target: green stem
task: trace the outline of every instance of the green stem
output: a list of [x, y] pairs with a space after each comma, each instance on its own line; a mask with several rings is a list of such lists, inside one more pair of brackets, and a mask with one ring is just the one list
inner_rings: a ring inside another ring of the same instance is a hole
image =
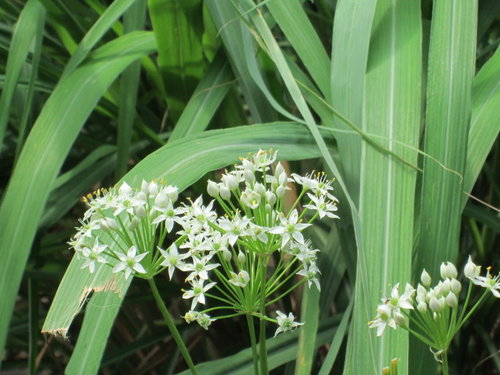
[[148, 281], [153, 294], [158, 306], [169, 329], [181, 353], [189, 367], [193, 375], [199, 375], [198, 371], [197, 371], [190, 355], [183, 341], [179, 332], [176, 327], [174, 322], [163, 301], [156, 285], [154, 278], [150, 278]]
[[246, 314], [247, 321], [250, 337], [252, 349], [253, 361], [254, 373], [255, 375], [259, 375], [259, 360], [257, 350], [257, 344], [256, 340], [254, 324], [253, 320], [253, 316]]
[[[266, 324], [266, 320], [260, 319], [259, 325], [260, 327], [259, 337], [260, 341], [260, 359], [261, 375], [268, 375], [267, 353], [266, 342], [266, 333], [265, 328]], [[261, 295], [260, 314], [265, 317], [265, 309], [266, 305], [265, 301], [266, 293], [266, 275], [268, 258], [267, 256], [260, 259], [260, 272], [262, 280], [261, 289]]]
[[449, 375], [448, 363], [447, 356], [447, 352], [445, 352], [444, 354], [443, 352], [442, 369], [442, 374], [445, 375]]

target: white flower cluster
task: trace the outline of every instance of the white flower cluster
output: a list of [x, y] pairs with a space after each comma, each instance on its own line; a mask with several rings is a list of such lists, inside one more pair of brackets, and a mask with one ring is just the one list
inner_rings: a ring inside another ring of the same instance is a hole
[[[178, 189], [162, 182], [147, 182], [143, 181], [140, 189], [134, 189], [124, 182], [119, 188], [101, 189], [83, 198], [85, 202], [89, 207], [80, 221], [81, 225], [69, 243], [76, 252], [78, 257], [85, 259], [81, 268], [88, 268], [91, 273], [95, 272], [96, 266], [100, 264], [105, 264], [113, 267], [113, 272], [124, 272], [126, 279], [132, 274], [139, 274], [145, 277], [150, 277], [162, 271], [165, 267], [169, 267], [173, 260], [164, 251], [157, 249], [157, 245], [162, 243], [168, 233], [172, 230], [175, 221], [179, 221], [179, 209], [173, 208], [178, 196]], [[175, 244], [173, 244], [169, 252], [174, 253]], [[104, 243], [115, 244], [110, 246]]]
[[[277, 153], [260, 151], [244, 159], [233, 170], [222, 175], [220, 182], [208, 181], [207, 192], [215, 199], [205, 205], [202, 196], [176, 207], [178, 188], [160, 182], [143, 182], [140, 189], [135, 189], [124, 183], [118, 188], [98, 191], [84, 199], [89, 207], [81, 222], [81, 226], [70, 243], [84, 263], [82, 267], [94, 272], [98, 264], [106, 264], [113, 267], [113, 272], [124, 272], [126, 279], [132, 274], [145, 278], [149, 278], [166, 269], [171, 280], [176, 269], [188, 274], [185, 279], [189, 287], [184, 290], [183, 298], [191, 301], [190, 311], [184, 315], [186, 322], [197, 321], [205, 330], [214, 319], [207, 313], [218, 310], [229, 310], [237, 313], [216, 316], [217, 319], [245, 314], [276, 322], [279, 326], [277, 333], [297, 327], [291, 313], [285, 319], [279, 311], [277, 319], [268, 318], [264, 309], [285, 296], [302, 283], [314, 284], [319, 289], [319, 270], [316, 263], [318, 250], [313, 248], [302, 232], [318, 217], [337, 218], [337, 200], [332, 194], [331, 182], [322, 174], [289, 177], [281, 163], [276, 163]], [[290, 209], [285, 211], [285, 194], [293, 181], [302, 186], [300, 194]], [[173, 233], [174, 223], [180, 226], [177, 239], [167, 249], [161, 248], [168, 234]], [[206, 305], [207, 297], [217, 302], [218, 306], [197, 310], [202, 305]], [[216, 199], [224, 213], [220, 216], [213, 207]], [[303, 278], [297, 283], [289, 283], [296, 274]], [[298, 208], [303, 197], [307, 199], [300, 214]]]
[[[377, 328], [377, 336], [381, 336], [387, 326], [395, 329], [399, 326], [409, 331], [425, 343], [438, 350], [435, 355], [437, 361], [439, 356], [445, 354], [450, 343], [459, 329], [481, 302], [489, 291], [496, 297], [500, 298], [500, 273], [494, 278], [490, 273], [489, 267], [485, 276], [480, 276], [481, 267], [474, 264], [470, 256], [464, 268], [464, 274], [470, 281], [467, 296], [459, 315], [459, 299], [463, 284], [457, 279], [458, 273], [456, 266], [449, 262], [442, 263], [440, 267], [441, 280], [431, 289], [431, 278], [424, 268], [416, 290], [408, 283], [402, 296], [399, 295], [399, 284], [396, 284], [392, 290], [390, 298], [382, 299], [382, 303], [377, 308], [377, 317], [369, 323], [369, 328]], [[467, 309], [471, 295], [471, 288], [473, 284], [480, 286], [486, 289], [470, 310]], [[413, 323], [410, 327], [408, 323], [409, 319]], [[416, 292], [415, 300], [412, 298]]]
[[[219, 292], [220, 296], [210, 295], [221, 303], [216, 309], [225, 309], [249, 314], [264, 315], [259, 309], [261, 300], [277, 301], [292, 290], [279, 294], [282, 287], [296, 274], [303, 276], [303, 280], [320, 288], [316, 259], [318, 250], [311, 247], [311, 242], [305, 240], [302, 231], [311, 225], [312, 221], [318, 217], [336, 218], [337, 200], [331, 193], [331, 183], [321, 174], [305, 177], [294, 175], [292, 179], [288, 177], [281, 163], [274, 164], [277, 154], [260, 150], [255, 154], [241, 160], [241, 164], [236, 165], [233, 170], [222, 175], [220, 182], [208, 181], [207, 191], [211, 197], [215, 198], [225, 213], [221, 217], [213, 209], [213, 201], [204, 206], [201, 197], [182, 208], [184, 213], [182, 234], [187, 240], [179, 247], [187, 250], [192, 261], [178, 268], [189, 273], [186, 279], [193, 287], [184, 293], [183, 298], [192, 299], [191, 310], [186, 316], [186, 321], [193, 321], [192, 317], [199, 313], [194, 310], [198, 304], [205, 304], [205, 293], [214, 286]], [[284, 213], [284, 196], [293, 180], [302, 186], [302, 192], [288, 214]], [[278, 315], [278, 320], [269, 319], [279, 324], [278, 333], [296, 327], [299, 323], [289, 324]], [[300, 215], [296, 207], [306, 194], [309, 199]], [[308, 210], [314, 213], [307, 223], [302, 222]], [[267, 270], [272, 262], [276, 266]], [[207, 271], [212, 271], [215, 277], [211, 276]], [[278, 258], [272, 258], [273, 254], [277, 254]]]

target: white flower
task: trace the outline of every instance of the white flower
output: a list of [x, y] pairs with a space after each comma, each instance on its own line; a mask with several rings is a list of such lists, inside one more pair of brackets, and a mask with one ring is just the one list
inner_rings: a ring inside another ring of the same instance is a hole
[[294, 329], [299, 326], [303, 325], [305, 323], [295, 322], [294, 323], [295, 316], [291, 313], [287, 316], [283, 313], [280, 311], [276, 311], [277, 315], [277, 322], [279, 327], [276, 331], [274, 336], [275, 336], [282, 332], [286, 332]]
[[335, 213], [338, 209], [335, 201], [330, 200], [326, 201], [326, 199], [324, 195], [316, 196], [308, 193], [308, 196], [314, 204], [308, 204], [303, 207], [310, 209], [317, 211], [321, 219], [326, 216], [330, 218], [339, 218]]
[[294, 209], [290, 214], [288, 218], [283, 215], [280, 216], [281, 225], [273, 228], [269, 232], [273, 234], [282, 234], [282, 247], [292, 238], [296, 241], [300, 243], [304, 243], [304, 238], [301, 231], [312, 224], [304, 224], [298, 222], [298, 212]]
[[490, 267], [488, 267], [486, 276], [482, 277], [478, 276], [471, 280], [474, 284], [485, 288], [491, 291], [493, 295], [497, 298], [500, 298], [500, 274], [494, 277], [490, 274]]
[[191, 310], [195, 310], [194, 309], [198, 303], [205, 304], [205, 293], [214, 286], [217, 284], [213, 282], [203, 286], [204, 280], [194, 280], [191, 282], [192, 290], [185, 291], [183, 295], [183, 299], [193, 299], [191, 307]]
[[392, 309], [413, 309], [412, 302], [412, 297], [415, 292], [415, 290], [411, 285], [407, 283], [403, 295], [399, 296], [399, 282], [393, 288], [391, 292], [391, 296], [389, 300], [389, 303]]
[[200, 326], [206, 330], [208, 330], [208, 328], [215, 319], [213, 319], [207, 314], [203, 313], [199, 313], [196, 320]]
[[245, 236], [247, 231], [246, 230], [250, 222], [250, 221], [245, 215], [241, 218], [237, 215], [231, 220], [225, 218], [221, 218], [217, 224], [224, 230], [225, 234], [228, 239], [230, 245], [233, 246], [236, 242], [239, 236]]
[[184, 264], [180, 267], [179, 267], [182, 271], [187, 272], [191, 272], [186, 279], [186, 281], [190, 281], [196, 278], [203, 280], [208, 280], [208, 271], [216, 268], [220, 265], [218, 263], [212, 264], [208, 264], [213, 255], [214, 254], [210, 254], [199, 258], [193, 256], [193, 263], [188, 263]]
[[250, 277], [248, 272], [244, 270], [242, 270], [237, 274], [233, 272], [229, 272], [231, 277], [229, 281], [232, 284], [236, 286], [244, 288], [248, 283], [250, 281]]
[[309, 265], [305, 264], [304, 263], [304, 268], [300, 270], [300, 271], [296, 273], [305, 277], [308, 283], [308, 287], [310, 287], [313, 282], [314, 282], [318, 291], [321, 291], [320, 284], [318, 279], [317, 276], [320, 272], [315, 262], [311, 262]]
[[116, 253], [120, 261], [116, 264], [112, 271], [114, 273], [120, 272], [124, 270], [125, 272], [125, 279], [129, 279], [128, 278], [132, 272], [142, 273], [146, 273], [146, 271], [140, 262], [147, 254], [147, 252], [137, 255], [137, 248], [134, 244], [134, 246], [130, 247], [126, 255], [121, 253]]
[[97, 237], [94, 244], [91, 250], [87, 247], [83, 248], [81, 252], [85, 260], [85, 261], [81, 267], [81, 269], [88, 267], [90, 272], [93, 273], [95, 272], [95, 263], [106, 263], [106, 259], [101, 255], [107, 247], [107, 245], [100, 245]]
[[160, 265], [168, 268], [169, 279], [171, 280], [176, 267], [181, 269], [184, 265], [183, 259], [186, 259], [190, 255], [187, 253], [183, 254], [179, 254], [177, 247], [174, 242], [169, 248], [167, 252], [159, 247], [157, 247], [164, 259]]
[[390, 327], [396, 330], [397, 326], [396, 322], [392, 316], [392, 312], [393, 310], [390, 306], [386, 304], [382, 304], [377, 307], [377, 315], [375, 320], [369, 322], [369, 328], [377, 328], [377, 336], [381, 336], [388, 325]]

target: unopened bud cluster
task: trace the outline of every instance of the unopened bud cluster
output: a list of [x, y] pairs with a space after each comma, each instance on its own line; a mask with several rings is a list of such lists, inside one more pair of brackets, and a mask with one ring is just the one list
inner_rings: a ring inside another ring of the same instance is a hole
[[[390, 298], [382, 299], [382, 304], [377, 307], [377, 317], [369, 323], [369, 328], [377, 328], [377, 335], [381, 336], [387, 326], [395, 329], [399, 326], [406, 329], [432, 348], [437, 349], [435, 357], [438, 361], [438, 355], [445, 355], [449, 345], [458, 330], [487, 295], [489, 290], [495, 297], [500, 298], [500, 274], [494, 277], [490, 273], [489, 267], [485, 276], [480, 276], [481, 267], [474, 264], [470, 256], [464, 268], [464, 274], [469, 280], [469, 286], [465, 302], [461, 306], [459, 302], [463, 284], [458, 280], [458, 272], [454, 264], [447, 262], [442, 263], [440, 267], [440, 274], [441, 278], [435, 286], [431, 287], [432, 282], [431, 277], [424, 268], [421, 274], [419, 283], [415, 290], [410, 284], [406, 285], [405, 292], [400, 296], [398, 283], [392, 290]], [[468, 309], [471, 296], [472, 285], [477, 285], [486, 289], [480, 298]]]

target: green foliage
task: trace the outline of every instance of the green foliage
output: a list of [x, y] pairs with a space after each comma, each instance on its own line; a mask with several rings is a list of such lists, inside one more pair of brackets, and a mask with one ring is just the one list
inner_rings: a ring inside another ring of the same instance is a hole
[[[27, 368], [31, 375], [46, 370], [58, 373], [177, 373], [187, 369], [165, 328], [143, 281], [117, 279], [104, 267], [93, 275], [81, 269], [81, 261], [67, 251], [67, 244], [83, 208], [79, 198], [97, 188], [113, 185], [121, 179], [137, 186], [144, 179], [163, 178], [181, 188], [184, 199], [201, 193], [205, 179], [252, 151], [274, 148], [291, 172], [325, 169], [335, 179], [341, 221], [309, 231], [320, 253], [322, 292], [304, 289], [281, 303], [306, 323], [299, 331], [268, 339], [269, 363], [272, 374], [313, 373], [378, 374], [396, 356], [399, 373], [430, 374], [436, 369], [427, 347], [414, 345], [402, 332], [388, 332], [382, 340], [369, 331], [366, 323], [373, 317], [378, 300], [397, 281], [415, 280], [414, 272], [424, 267], [433, 275], [445, 259], [462, 264], [468, 254], [498, 270], [499, 207], [500, 150], [497, 139], [500, 128], [500, 28], [498, 1], [280, 0], [152, 0], [139, 2], [130, 0], [26, 0], [0, 4], [0, 288], [0, 348], [6, 348], [1, 369]], [[219, 322], [207, 332], [187, 326], [178, 318], [183, 310], [177, 281], [159, 277], [160, 290], [202, 374], [248, 374], [253, 357], [240, 320]], [[458, 374], [500, 372], [492, 330], [498, 315], [498, 304], [486, 300], [476, 321], [467, 323], [450, 352], [450, 370]], [[68, 339], [38, 334], [42, 330]]]

